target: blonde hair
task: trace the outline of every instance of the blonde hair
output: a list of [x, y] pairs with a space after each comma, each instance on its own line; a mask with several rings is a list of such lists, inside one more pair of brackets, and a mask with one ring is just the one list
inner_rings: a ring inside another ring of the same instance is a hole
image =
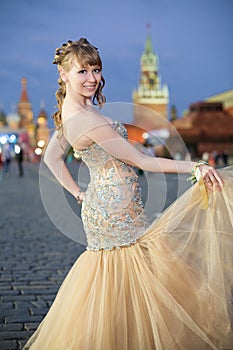
[[[92, 66], [99, 66], [102, 70], [102, 62], [98, 52], [98, 49], [92, 45], [85, 38], [81, 38], [77, 41], [72, 42], [71, 39], [61, 47], [56, 49], [55, 56], [53, 63], [54, 64], [58, 65], [58, 69], [62, 67], [65, 71], [69, 71], [70, 67], [74, 60], [77, 60], [83, 67]], [[59, 87], [55, 94], [57, 101], [57, 111], [53, 115], [54, 122], [57, 130], [62, 128], [62, 122], [61, 115], [62, 107], [66, 93], [66, 86], [64, 81], [59, 77], [58, 81]], [[100, 109], [106, 101], [106, 99], [102, 92], [102, 90], [105, 84], [105, 81], [102, 75], [102, 77], [98, 87], [93, 97], [92, 102], [94, 105], [98, 105]]]

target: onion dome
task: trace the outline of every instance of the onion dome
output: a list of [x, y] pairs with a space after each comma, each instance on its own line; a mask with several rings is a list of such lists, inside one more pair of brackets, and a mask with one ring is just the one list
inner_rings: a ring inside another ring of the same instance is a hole
[[18, 129], [21, 118], [21, 117], [18, 113], [14, 112], [7, 115], [7, 122], [9, 127], [13, 129]]

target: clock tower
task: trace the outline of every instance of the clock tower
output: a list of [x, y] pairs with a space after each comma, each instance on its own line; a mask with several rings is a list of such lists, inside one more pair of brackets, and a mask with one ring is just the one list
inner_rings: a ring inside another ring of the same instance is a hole
[[[149, 29], [148, 31], [144, 51], [141, 57], [141, 69], [139, 83], [137, 90], [133, 91], [134, 115], [134, 124], [149, 130], [157, 129], [165, 127], [167, 124], [167, 116], [168, 110], [169, 96], [168, 87], [165, 85], [161, 86], [161, 79], [159, 73], [159, 60], [158, 55], [154, 53], [150, 34]], [[153, 111], [151, 114], [151, 109]]]

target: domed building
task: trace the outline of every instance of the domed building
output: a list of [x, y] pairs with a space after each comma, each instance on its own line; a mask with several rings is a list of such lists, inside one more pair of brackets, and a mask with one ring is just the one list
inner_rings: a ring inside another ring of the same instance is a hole
[[22, 86], [20, 98], [19, 102], [17, 106], [17, 111], [12, 112], [6, 116], [2, 110], [0, 113], [0, 154], [2, 148], [6, 143], [10, 144], [13, 153], [15, 143], [20, 143], [24, 149], [24, 152], [26, 159], [33, 160], [35, 159], [35, 151], [38, 146], [38, 142], [40, 141], [40, 145], [41, 153], [43, 148], [47, 143], [50, 135], [49, 129], [47, 123], [47, 116], [43, 106], [36, 121], [34, 121], [34, 117], [31, 105], [28, 98], [27, 87], [27, 79], [23, 78], [21, 81]]
[[19, 125], [21, 120], [21, 116], [16, 112], [13, 112], [8, 115], [7, 115], [6, 119], [8, 127], [13, 130], [17, 130], [19, 129]]
[[29, 137], [29, 142], [31, 147], [35, 147], [36, 146], [35, 139], [35, 126], [32, 108], [31, 107], [31, 103], [29, 102], [27, 90], [27, 79], [23, 77], [21, 81], [22, 87], [20, 100], [18, 104], [18, 112], [20, 116], [20, 120], [19, 127], [27, 130]]
[[2, 119], [1, 117], [0, 122], [0, 154], [1, 154], [4, 147], [8, 144], [10, 147], [11, 154], [14, 155], [14, 151], [15, 145], [16, 143], [20, 143], [24, 147], [25, 153], [26, 158], [28, 158], [30, 153], [31, 148], [30, 148], [28, 132], [24, 128], [20, 128], [19, 126], [21, 119], [20, 115], [16, 112], [11, 112], [11, 113], [6, 116], [6, 117]]
[[[44, 104], [42, 102], [40, 112], [37, 118], [36, 125], [35, 136], [37, 148], [38, 155], [42, 153], [42, 150], [46, 145], [49, 139], [50, 135], [50, 131], [48, 127], [48, 122]], [[40, 148], [41, 150], [41, 151], [39, 150]]]
[[3, 127], [7, 125], [6, 115], [2, 109], [0, 112], [0, 127]]

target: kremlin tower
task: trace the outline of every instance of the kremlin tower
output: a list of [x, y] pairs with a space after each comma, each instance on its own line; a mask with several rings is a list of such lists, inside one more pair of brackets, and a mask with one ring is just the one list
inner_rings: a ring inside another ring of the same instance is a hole
[[[167, 123], [167, 115], [168, 111], [169, 95], [168, 88], [166, 85], [162, 86], [160, 77], [159, 72], [159, 62], [158, 55], [154, 53], [151, 39], [149, 31], [148, 32], [145, 45], [144, 51], [141, 57], [141, 68], [139, 84], [137, 90], [133, 91], [134, 114], [134, 124], [145, 129], [150, 130], [158, 129], [166, 127]], [[152, 114], [150, 110], [154, 110], [154, 114], [152, 111]]]

